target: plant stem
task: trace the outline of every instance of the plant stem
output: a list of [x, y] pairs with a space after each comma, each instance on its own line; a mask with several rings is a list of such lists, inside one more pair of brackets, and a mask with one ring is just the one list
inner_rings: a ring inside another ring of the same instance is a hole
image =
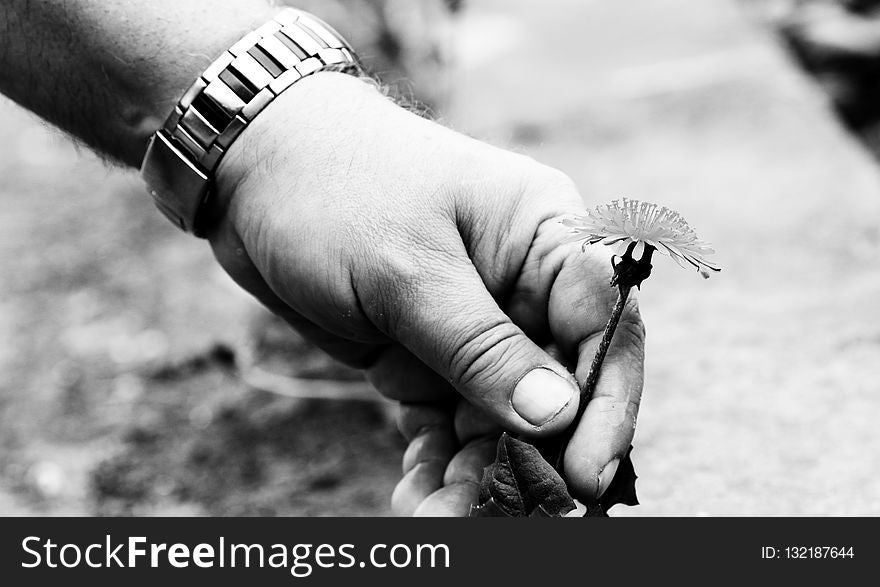
[[544, 447], [543, 451], [546, 458], [561, 475], [563, 471], [563, 459], [565, 450], [575, 431], [592, 397], [605, 358], [632, 288], [637, 287], [650, 276], [652, 267], [651, 261], [655, 248], [650, 245], [645, 245], [641, 258], [637, 260], [631, 257], [637, 243], [633, 242], [628, 247], [625, 253], [616, 262], [612, 259], [612, 264], [615, 270], [611, 285], [618, 287], [618, 296], [609, 319], [604, 329], [600, 343], [593, 358], [587, 378], [580, 390], [580, 400], [575, 418], [563, 434], [550, 440]]
[[610, 317], [605, 327], [601, 341], [593, 358], [587, 379], [581, 389], [579, 407], [574, 423], [579, 421], [593, 393], [604, 360], [631, 290], [631, 286], [618, 285], [618, 296]]
[[587, 378], [580, 390], [578, 410], [572, 423], [560, 437], [554, 440], [559, 442], [553, 465], [557, 471], [562, 471], [565, 448], [571, 439], [584, 412], [593, 394], [603, 362], [624, 309], [632, 286], [620, 284], [618, 288], [618, 296], [609, 319], [605, 326], [601, 340], [592, 361]]

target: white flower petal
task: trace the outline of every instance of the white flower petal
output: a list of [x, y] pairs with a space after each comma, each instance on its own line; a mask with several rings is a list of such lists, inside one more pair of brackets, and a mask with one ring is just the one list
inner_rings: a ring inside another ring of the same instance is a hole
[[618, 256], [623, 256], [630, 243], [627, 239], [614, 245], [614, 254]]
[[644, 241], [637, 241], [636, 245], [633, 250], [632, 255], [633, 259], [640, 260], [644, 253], [645, 249], [645, 245]]
[[681, 267], [694, 266], [700, 271], [720, 271], [720, 267], [705, 260], [705, 256], [715, 253], [712, 247], [700, 240], [684, 219], [678, 212], [652, 203], [623, 198], [591, 210], [585, 215], [564, 219], [562, 223], [573, 230], [572, 240], [584, 241], [584, 245], [599, 243], [615, 247], [618, 255], [622, 255], [632, 242], [638, 243], [633, 252], [633, 258], [641, 259], [648, 244], [662, 254], [670, 256]]

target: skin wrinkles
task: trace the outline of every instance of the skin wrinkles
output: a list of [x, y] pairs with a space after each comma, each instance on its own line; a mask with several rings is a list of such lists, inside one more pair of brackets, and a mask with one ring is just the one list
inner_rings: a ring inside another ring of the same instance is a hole
[[[417, 463], [403, 477], [392, 500], [400, 513], [465, 515], [476, 494], [473, 480], [492, 453], [476, 440], [503, 427], [517, 434], [561, 432], [574, 415], [576, 389], [567, 378], [532, 380], [522, 375], [540, 364], [562, 374], [566, 368], [543, 350], [549, 339], [570, 352], [582, 348], [577, 360], [579, 379], [591, 361], [586, 350], [604, 324], [610, 267], [598, 251], [584, 255], [549, 227], [556, 215], [583, 204], [567, 179], [532, 160], [484, 144], [408, 113], [361, 80], [338, 73], [318, 73], [294, 84], [267, 107], [232, 146], [217, 174], [217, 227], [209, 237], [217, 258], [234, 279], [313, 342], [344, 362], [368, 368], [367, 377], [387, 396], [400, 398], [410, 432], [435, 424], [434, 440], [414, 449]], [[0, 0], [23, 26], [17, 39], [1, 39], [0, 90], [96, 148], [133, 166], [140, 164], [146, 136], [206, 65], [206, 56], [219, 54], [246, 32], [270, 19], [272, 8], [260, 0], [227, 0], [222, 11], [208, 1], [133, 3], [120, 0], [45, 0], [24, 12], [22, 0]], [[607, 357], [608, 372], [565, 454], [569, 481], [585, 493], [595, 490], [597, 476], [632, 440], [631, 425], [617, 425], [617, 411], [635, 416], [642, 372], [641, 340], [635, 327], [630, 335], [616, 337]], [[524, 402], [510, 401], [517, 383], [524, 383]], [[74, 47], [62, 47], [70, 26]], [[65, 19], [62, 4], [78, 18]], [[35, 88], [21, 91], [22, 79]], [[547, 423], [543, 414], [561, 414]]]
[[448, 363], [453, 382], [462, 385], [468, 384], [477, 376], [485, 378], [491, 382], [496, 379], [495, 374], [508, 369], [509, 365], [493, 362], [494, 356], [489, 354], [495, 349], [521, 334], [521, 330], [508, 321], [498, 318], [493, 321], [482, 320], [477, 316], [473, 316], [474, 320], [473, 331], [467, 334], [463, 340], [449, 341], [447, 348], [458, 349], [451, 357], [443, 360]]

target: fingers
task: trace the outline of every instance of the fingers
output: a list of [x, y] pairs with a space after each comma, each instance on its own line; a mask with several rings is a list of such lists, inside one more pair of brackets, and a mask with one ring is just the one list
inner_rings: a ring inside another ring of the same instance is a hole
[[[642, 392], [645, 333], [633, 291], [625, 308], [600, 371], [596, 387], [565, 453], [564, 466], [566, 477], [576, 496], [588, 499], [596, 498], [607, 489], [621, 459], [632, 441]], [[607, 285], [608, 280], [593, 280], [593, 288], [586, 283], [583, 276], [594, 274], [602, 270], [596, 264], [602, 258], [578, 252], [563, 263], [552, 288], [550, 299], [550, 326], [561, 348], [575, 356], [577, 361], [576, 378], [581, 383], [586, 382], [591, 364], [618, 291]]]
[[492, 463], [495, 455], [496, 437], [479, 439], [465, 445], [455, 456], [448, 465], [443, 480], [444, 486], [425, 498], [413, 514], [418, 517], [434, 517], [449, 516], [464, 517], [469, 514], [473, 505], [477, 503], [479, 495], [479, 484], [485, 467]]
[[397, 485], [392, 495], [391, 505], [393, 513], [398, 516], [407, 517], [414, 515], [419, 506], [432, 494], [442, 487], [442, 480], [445, 469], [445, 464], [438, 461], [428, 461], [430, 462], [419, 463], [412, 469], [408, 471]]
[[452, 424], [452, 415], [450, 411], [432, 404], [403, 404], [401, 408], [398, 424], [402, 434], [410, 442], [403, 458], [403, 476], [393, 492], [391, 503], [393, 512], [400, 516], [411, 516], [427, 497], [442, 487], [446, 467], [454, 455], [457, 447], [457, 441]]
[[383, 331], [397, 340], [450, 383], [474, 405], [484, 410], [506, 428], [523, 433], [539, 434], [561, 431], [572, 420], [577, 407], [577, 388], [573, 379], [563, 367], [528, 338], [501, 310], [486, 289], [459, 241], [450, 251], [399, 255], [384, 254], [383, 275], [373, 276], [371, 285], [358, 291], [363, 306], [372, 310], [372, 318]]
[[[545, 323], [565, 362], [576, 363], [576, 378], [581, 385], [586, 381], [591, 363], [617, 296], [617, 290], [608, 285], [613, 272], [610, 262], [612, 252], [604, 246], [591, 246], [584, 250], [576, 243], [563, 244], [569, 236], [568, 230], [555, 218], [543, 223], [537, 232], [530, 254], [523, 265], [520, 280], [510, 302], [510, 312], [522, 323], [531, 324], [530, 331], [539, 332]], [[626, 307], [602, 367], [596, 388], [564, 456], [564, 470], [572, 490], [578, 498], [593, 499], [607, 488], [619, 462], [632, 440], [643, 384], [644, 331], [634, 297]]]
[[388, 346], [365, 372], [368, 381], [387, 398], [406, 403], [433, 402], [449, 401], [458, 397], [453, 387], [444, 379], [406, 349], [398, 344]]
[[484, 437], [499, 437], [503, 431], [500, 426], [488, 417], [486, 413], [476, 407], [468, 401], [461, 399], [456, 410], [454, 421], [454, 425], [457, 437], [462, 444], [468, 443], [473, 440]]
[[[600, 371], [599, 378], [592, 396], [565, 453], [564, 468], [567, 477], [579, 496], [597, 498], [606, 490], [613, 477], [620, 459], [625, 455], [634, 435], [643, 386], [644, 330], [633, 302], [622, 317]], [[578, 362], [577, 378], [581, 381], [586, 381], [594, 354], [599, 344], [601, 333], [587, 338], [582, 345]]]
[[427, 497], [412, 515], [416, 517], [467, 517], [471, 511], [472, 505], [477, 503], [479, 492], [479, 484], [465, 483], [458, 483], [442, 487]]
[[498, 439], [498, 435], [473, 440], [464, 445], [462, 449], [458, 451], [448, 465], [444, 477], [444, 485], [450, 485], [464, 483], [472, 485], [478, 488], [483, 476], [483, 470], [494, 461]]
[[412, 442], [418, 435], [430, 429], [447, 427], [451, 420], [451, 410], [441, 405], [426, 403], [413, 403], [411, 404], [401, 404], [398, 416], [398, 429], [408, 442]]
[[[399, 429], [410, 442], [403, 459], [404, 476], [396, 487], [392, 497], [392, 509], [396, 515], [411, 516], [467, 516], [472, 506], [477, 502], [483, 469], [494, 460], [497, 435], [474, 437], [459, 448], [460, 441], [453, 427], [453, 420], [459, 425], [466, 434], [475, 433], [483, 424], [473, 428], [467, 423], [476, 423], [479, 419], [471, 415], [460, 418], [445, 408], [429, 404], [405, 404], [401, 406]], [[461, 402], [460, 406], [467, 406], [466, 402]]]

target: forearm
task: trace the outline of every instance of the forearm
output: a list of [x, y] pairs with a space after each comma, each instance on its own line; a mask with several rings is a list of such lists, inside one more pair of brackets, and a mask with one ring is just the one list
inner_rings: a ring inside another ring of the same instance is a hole
[[162, 123], [184, 91], [213, 60], [246, 33], [269, 19], [276, 10], [267, 0], [225, 0], [221, 3], [204, 0], [154, 0], [150, 2], [133, 2], [129, 0], [0, 0], [0, 92], [103, 153], [130, 166], [139, 166], [149, 137]]

